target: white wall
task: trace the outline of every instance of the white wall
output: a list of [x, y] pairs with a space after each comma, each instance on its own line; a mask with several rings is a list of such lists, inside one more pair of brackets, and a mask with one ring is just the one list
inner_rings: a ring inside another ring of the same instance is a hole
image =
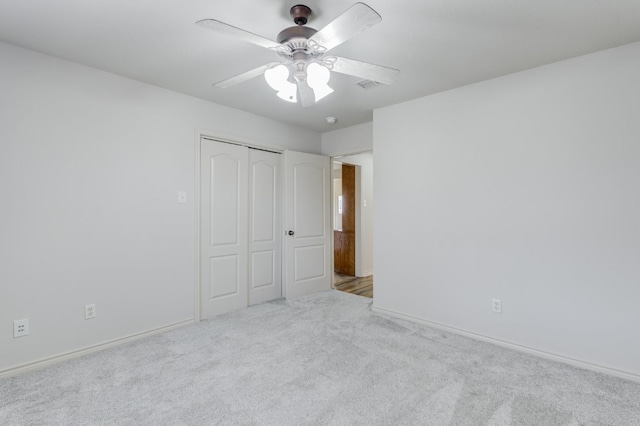
[[368, 276], [373, 275], [374, 271], [373, 255], [374, 229], [374, 200], [373, 177], [373, 153], [369, 152], [355, 155], [346, 156], [339, 158], [343, 163], [355, 165], [359, 166], [359, 172], [360, 192], [356, 195], [360, 200], [358, 209], [357, 232], [358, 237], [356, 250], [357, 256], [357, 268], [356, 272], [357, 276]]
[[[640, 378], [640, 119], [640, 43], [635, 43], [377, 110], [374, 114], [375, 195], [377, 204], [375, 221], [376, 307], [588, 363]], [[491, 313], [492, 297], [502, 299], [503, 314]]]
[[322, 155], [335, 156], [370, 151], [373, 149], [373, 123], [370, 122], [345, 128], [323, 133], [321, 136], [322, 150]]
[[[0, 195], [0, 373], [17, 366], [190, 319], [194, 316], [194, 152], [196, 129], [208, 130], [210, 134], [319, 154], [321, 145], [319, 134], [5, 44], [0, 45]], [[29, 317], [31, 331], [28, 337], [12, 339], [12, 320]], [[97, 304], [97, 318], [84, 321], [84, 304]], [[177, 191], [186, 190], [188, 203], [177, 204]]]

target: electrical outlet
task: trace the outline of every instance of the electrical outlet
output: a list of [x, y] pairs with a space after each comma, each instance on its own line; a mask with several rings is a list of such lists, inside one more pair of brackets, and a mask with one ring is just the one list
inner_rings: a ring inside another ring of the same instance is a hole
[[492, 308], [493, 312], [500, 313], [502, 312], [501, 301], [500, 299], [492, 299]]
[[91, 319], [95, 317], [96, 315], [96, 308], [95, 304], [88, 304], [90, 305], [85, 305], [85, 319]]
[[26, 336], [29, 334], [29, 320], [27, 319], [21, 319], [19, 320], [14, 320], [14, 331], [13, 336], [14, 338]]

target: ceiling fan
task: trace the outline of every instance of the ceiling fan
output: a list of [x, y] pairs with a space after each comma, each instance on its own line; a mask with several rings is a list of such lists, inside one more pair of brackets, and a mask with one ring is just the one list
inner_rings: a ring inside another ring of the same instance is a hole
[[328, 51], [381, 21], [381, 16], [365, 3], [356, 3], [319, 31], [305, 25], [313, 11], [305, 5], [294, 5], [289, 12], [296, 25], [279, 32], [276, 42], [214, 19], [206, 19], [198, 21], [198, 25], [222, 34], [233, 36], [254, 44], [275, 51], [280, 57], [280, 62], [269, 63], [214, 84], [215, 87], [224, 88], [246, 81], [262, 74], [281, 99], [295, 103], [299, 100], [304, 107], [311, 105], [333, 92], [328, 83], [332, 71], [384, 84], [391, 84], [399, 74], [398, 70], [382, 66], [336, 56], [328, 55]]

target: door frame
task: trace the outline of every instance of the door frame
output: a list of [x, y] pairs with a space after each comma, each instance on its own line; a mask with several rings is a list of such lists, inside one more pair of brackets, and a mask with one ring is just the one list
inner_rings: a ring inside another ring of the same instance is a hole
[[[200, 165], [201, 155], [201, 141], [203, 138], [208, 140], [236, 145], [245, 146], [249, 148], [273, 152], [279, 154], [283, 154], [286, 148], [237, 137], [220, 135], [218, 132], [213, 132], [200, 129], [196, 129], [194, 148], [194, 164], [195, 164], [193, 197], [194, 203], [194, 293], [194, 322], [199, 322], [201, 318], [200, 302], [201, 298], [200, 255], [200, 222], [201, 218], [200, 213], [201, 204], [200, 193], [200, 177], [201, 169]], [[281, 220], [281, 229], [284, 229], [284, 214]], [[284, 267], [284, 255], [281, 258], [281, 267]], [[281, 191], [284, 191], [284, 182], [281, 182]], [[281, 245], [285, 243], [281, 234]], [[284, 292], [284, 278], [281, 283]]]
[[[342, 161], [342, 158], [360, 154], [371, 153], [373, 156], [373, 149], [368, 150], [362, 150], [346, 151], [330, 156], [332, 169], [334, 161], [351, 165], [356, 166], [356, 206], [357, 204], [356, 214], [356, 275], [364, 273], [362, 266], [362, 227], [363, 227], [361, 214], [362, 204], [362, 186], [361, 167], [363, 166]], [[333, 184], [331, 190], [331, 207], [333, 213], [334, 205], [334, 201]], [[333, 214], [331, 215], [331, 225], [332, 233], [334, 227]], [[331, 242], [331, 249], [333, 255], [334, 245], [334, 241], [332, 237]], [[332, 255], [331, 264], [332, 270], [333, 271], [335, 267], [333, 257]], [[335, 288], [332, 278], [332, 288]]]

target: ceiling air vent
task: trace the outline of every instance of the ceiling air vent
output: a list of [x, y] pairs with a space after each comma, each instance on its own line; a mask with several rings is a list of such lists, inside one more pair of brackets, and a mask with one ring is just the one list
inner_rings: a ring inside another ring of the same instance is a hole
[[382, 85], [384, 84], [375, 81], [369, 80], [362, 80], [357, 83], [360, 87], [366, 90], [368, 90]]

